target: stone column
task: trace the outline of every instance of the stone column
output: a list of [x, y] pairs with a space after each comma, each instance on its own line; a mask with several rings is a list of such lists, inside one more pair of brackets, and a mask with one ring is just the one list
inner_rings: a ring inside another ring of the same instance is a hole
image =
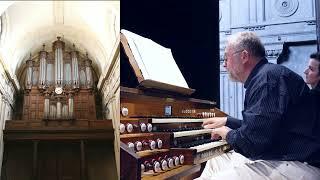
[[4, 125], [5, 123], [8, 119], [8, 117], [10, 109], [10, 105], [8, 101], [6, 101], [5, 106], [6, 104], [5, 109], [5, 113], [3, 121], [4, 122], [3, 124], [3, 128], [4, 130]]
[[1, 112], [1, 119], [0, 120], [2, 124], [1, 128], [3, 129], [4, 125], [4, 121], [6, 112], [6, 105], [7, 107], [6, 101], [3, 97], [2, 99], [2, 103]]
[[0, 129], [1, 127], [0, 132], [0, 163], [1, 161], [0, 166], [0, 176], [1, 174], [2, 165], [3, 155], [4, 146], [3, 139], [3, 129], [4, 123], [3, 118], [6, 112], [4, 110], [6, 105], [5, 104], [3, 96], [4, 97], [1, 93], [0, 101], [0, 105], [1, 103], [0, 108], [1, 112], [0, 113]]
[[[0, 116], [0, 127], [2, 127], [2, 120], [1, 122], [2, 118], [1, 120], [2, 114], [4, 114], [3, 110], [2, 112], [2, 107], [4, 104], [2, 100], [3, 96], [0, 92], [0, 111], [1, 109]], [[2, 134], [2, 131], [1, 132]]]

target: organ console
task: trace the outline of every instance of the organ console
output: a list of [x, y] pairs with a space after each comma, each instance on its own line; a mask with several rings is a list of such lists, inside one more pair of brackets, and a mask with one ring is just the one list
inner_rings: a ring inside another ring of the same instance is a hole
[[[120, 87], [120, 112], [121, 116], [119, 130], [120, 128], [121, 154], [121, 179], [192, 179], [198, 177], [207, 160], [228, 151], [230, 147], [225, 141], [219, 140], [211, 140], [211, 129], [203, 129], [202, 124], [205, 118], [226, 116], [226, 114], [215, 107], [215, 102], [191, 98], [190, 96], [194, 91], [188, 87], [182, 75], [174, 62], [173, 58], [165, 63], [165, 69], [161, 69], [161, 65], [154, 67], [154, 62], [164, 60], [162, 59], [155, 59], [160, 56], [171, 59], [170, 54], [162, 54], [170, 52], [164, 48], [156, 50], [160, 46], [148, 39], [122, 29], [121, 40], [122, 47], [127, 57], [122, 60], [121, 73], [128, 72], [127, 79], [121, 77], [121, 81], [127, 81]], [[177, 84], [173, 82], [176, 77], [178, 79]], [[153, 59], [150, 59], [150, 54], [152, 54]], [[156, 70], [160, 74], [154, 74]], [[158, 56], [158, 52], [163, 53]], [[166, 73], [171, 73], [170, 76]]]

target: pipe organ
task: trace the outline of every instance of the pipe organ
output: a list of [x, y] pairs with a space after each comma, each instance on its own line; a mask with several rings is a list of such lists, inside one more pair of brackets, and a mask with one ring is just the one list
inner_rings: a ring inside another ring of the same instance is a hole
[[[39, 119], [43, 118], [48, 119], [71, 119], [75, 118], [74, 116], [82, 117], [79, 109], [74, 109], [73, 101], [81, 101], [81, 104], [89, 103], [88, 106], [90, 108], [89, 104], [94, 102], [94, 98], [90, 94], [93, 89], [94, 82], [97, 78], [92, 71], [92, 62], [89, 58], [87, 52], [85, 56], [81, 56], [79, 52], [75, 48], [74, 43], [71, 51], [66, 51], [65, 44], [59, 36], [53, 44], [51, 53], [45, 50], [45, 45], [43, 45], [43, 49], [39, 52], [38, 60], [31, 57], [26, 61], [27, 68], [26, 71], [25, 89], [27, 94], [33, 94], [33, 92], [38, 92], [45, 97], [42, 103], [38, 102], [42, 97], [36, 102], [43, 104], [43, 108], [38, 109], [40, 110], [35, 116], [31, 115], [27, 112], [24, 113], [24, 119], [32, 118]], [[88, 101], [83, 101], [78, 95], [82, 92], [87, 92]], [[95, 110], [92, 108], [90, 110], [94, 114], [87, 114], [91, 119], [95, 117]], [[29, 111], [28, 104], [25, 110]]]
[[[53, 52], [55, 53], [44, 51], [45, 45], [43, 45], [43, 50], [39, 52], [39, 61], [37, 62], [31, 58], [26, 61], [27, 67], [27, 76], [26, 80], [25, 89], [30, 90], [32, 85], [37, 85], [40, 89], [44, 89], [48, 87], [53, 85], [56, 87], [71, 86], [72, 89], [87, 88], [88, 89], [93, 87], [94, 80], [96, 80], [92, 72], [92, 62], [89, 58], [87, 53], [85, 57], [81, 57], [78, 51], [75, 50], [75, 45], [73, 45], [73, 50], [69, 52], [65, 52], [65, 44], [58, 36], [58, 40], [53, 43]], [[32, 80], [35, 80], [39, 83], [32, 83]], [[35, 74], [39, 71], [38, 75]]]

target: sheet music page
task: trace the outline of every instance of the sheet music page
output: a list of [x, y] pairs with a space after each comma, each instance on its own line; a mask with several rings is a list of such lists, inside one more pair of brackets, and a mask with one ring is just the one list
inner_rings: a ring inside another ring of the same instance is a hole
[[170, 49], [166, 48], [147, 38], [138, 35], [126, 30], [120, 30], [125, 36], [127, 40], [134, 57], [136, 60], [141, 71], [143, 76], [146, 80], [149, 79], [160, 82], [182, 87], [189, 88], [186, 81], [183, 76], [173, 57]]

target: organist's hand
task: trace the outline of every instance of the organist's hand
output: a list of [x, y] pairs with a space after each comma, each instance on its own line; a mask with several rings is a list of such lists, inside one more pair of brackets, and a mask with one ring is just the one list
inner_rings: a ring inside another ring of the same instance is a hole
[[211, 139], [212, 139], [216, 140], [220, 138], [221, 137], [224, 141], [226, 138], [226, 136], [231, 129], [230, 128], [226, 126], [221, 126], [223, 127], [213, 129], [211, 135]]
[[218, 128], [226, 125], [227, 117], [215, 117], [213, 118], [209, 118], [205, 120], [204, 121], [202, 125], [203, 127], [208, 129], [213, 128]]

